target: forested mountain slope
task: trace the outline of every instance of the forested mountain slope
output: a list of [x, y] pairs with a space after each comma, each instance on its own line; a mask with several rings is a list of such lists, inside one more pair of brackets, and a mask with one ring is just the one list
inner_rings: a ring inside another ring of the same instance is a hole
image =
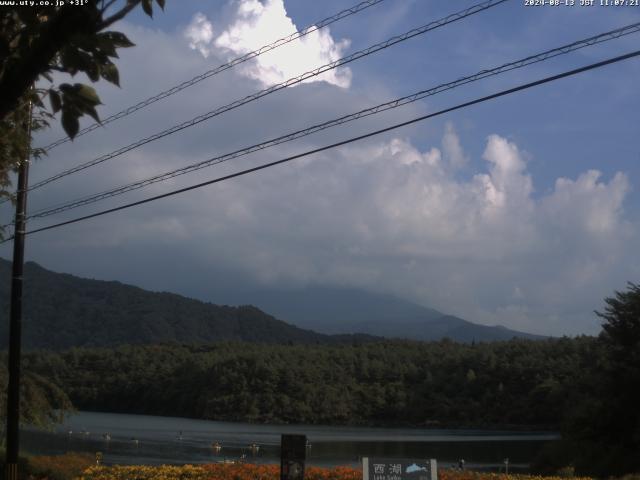
[[[124, 344], [145, 344], [165, 342], [206, 343], [221, 341], [251, 341], [271, 343], [325, 343], [366, 340], [366, 336], [328, 336], [296, 327], [279, 320], [252, 306], [220, 306], [169, 293], [157, 293], [117, 282], [91, 280], [49, 271], [32, 262], [27, 262], [25, 266], [23, 345], [27, 348], [65, 349], [74, 346], [112, 346]], [[11, 263], [0, 258], [0, 312], [8, 319]], [[8, 322], [4, 321], [0, 323], [0, 345], [7, 346]]]
[[[390, 296], [353, 289], [317, 287], [296, 291], [263, 290], [245, 296], [251, 305], [236, 306], [217, 305], [166, 292], [153, 292], [115, 281], [92, 280], [50, 271], [32, 262], [26, 262], [25, 267], [23, 345], [27, 348], [62, 349], [75, 346], [111, 346], [125, 344], [146, 344], [166, 342], [193, 343], [207, 343], [219, 341], [255, 341], [271, 343], [331, 343], [371, 341], [378, 337], [424, 340], [439, 340], [446, 337], [459, 342], [507, 340], [515, 337], [533, 339], [544, 338], [495, 326], [480, 325]], [[0, 258], [0, 313], [8, 315], [11, 263]], [[7, 343], [8, 322], [0, 322], [0, 349]], [[252, 304], [276, 315], [277, 319]]]

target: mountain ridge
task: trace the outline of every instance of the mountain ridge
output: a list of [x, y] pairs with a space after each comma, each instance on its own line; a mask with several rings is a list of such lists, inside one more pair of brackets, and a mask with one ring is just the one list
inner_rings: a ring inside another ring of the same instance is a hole
[[245, 294], [245, 298], [251, 298], [251, 303], [281, 319], [302, 328], [307, 328], [326, 334], [347, 334], [357, 332], [388, 338], [401, 338], [424, 341], [432, 341], [444, 338], [462, 342], [508, 340], [514, 337], [536, 340], [548, 337], [512, 330], [500, 325], [491, 326], [476, 324], [465, 319], [386, 294], [375, 293], [351, 288], [321, 287], [292, 290], [262, 290]]
[[[94, 280], [48, 270], [34, 262], [26, 262], [25, 268], [23, 346], [28, 349], [39, 348], [62, 349], [72, 347], [109, 347], [124, 344], [143, 344], [168, 342], [191, 343], [205, 343], [223, 341], [242, 341], [272, 343], [342, 343], [377, 341], [382, 337], [429, 341], [445, 338], [460, 342], [506, 340], [514, 337], [534, 339], [545, 338], [500, 327], [480, 325], [390, 296], [354, 289], [329, 287], [292, 291], [261, 291], [248, 295], [252, 304], [218, 305], [170, 292], [154, 292], [116, 281]], [[11, 262], [0, 258], [0, 310], [8, 314]], [[8, 322], [0, 322], [0, 343], [7, 345]]]
[[[222, 341], [241, 341], [271, 343], [338, 343], [374, 340], [366, 335], [331, 336], [299, 328], [277, 319], [253, 306], [220, 306], [168, 292], [153, 292], [119, 282], [87, 279], [68, 274], [52, 272], [33, 262], [26, 262], [24, 267], [25, 281], [23, 296], [23, 346], [28, 349], [63, 349], [73, 347], [109, 347], [125, 344], [147, 344], [168, 342], [191, 343], [208, 343]], [[0, 309], [8, 318], [11, 263], [0, 258]], [[7, 345], [8, 322], [0, 322], [0, 343]]]

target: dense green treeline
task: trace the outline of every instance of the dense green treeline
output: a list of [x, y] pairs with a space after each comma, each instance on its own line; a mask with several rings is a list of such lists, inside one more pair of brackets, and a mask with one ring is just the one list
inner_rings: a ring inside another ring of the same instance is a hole
[[25, 357], [25, 367], [61, 386], [78, 409], [183, 416], [210, 419], [261, 422], [388, 425], [436, 425], [495, 426], [522, 425], [544, 428], [558, 426], [567, 403], [571, 398], [571, 385], [576, 379], [576, 372], [586, 372], [598, 357], [596, 340], [591, 337], [537, 341], [518, 340], [470, 345], [446, 341], [427, 343], [398, 341], [353, 345], [264, 345], [244, 343], [227, 343], [204, 346], [168, 345], [119, 347], [115, 349], [73, 349], [58, 353], [34, 352]]
[[[59, 385], [47, 378], [28, 370], [23, 372], [21, 380], [20, 399], [20, 415], [22, 423], [46, 428], [53, 424], [62, 420], [61, 413], [72, 408], [71, 401]], [[7, 390], [8, 378], [6, 353], [0, 353], [0, 431], [4, 432], [7, 409]], [[4, 437], [0, 437], [0, 445], [4, 441]]]

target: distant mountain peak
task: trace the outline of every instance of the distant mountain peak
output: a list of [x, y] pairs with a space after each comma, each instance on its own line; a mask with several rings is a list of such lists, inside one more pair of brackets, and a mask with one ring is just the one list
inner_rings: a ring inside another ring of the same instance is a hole
[[542, 339], [547, 337], [539, 336], [509, 329], [503, 326], [487, 326], [473, 323], [449, 314], [386, 294], [348, 288], [319, 286], [288, 290], [276, 289], [264, 289], [243, 294], [259, 307], [292, 324], [327, 334], [344, 334], [361, 333], [389, 338], [402, 338], [428, 341], [446, 338], [461, 342], [507, 340], [513, 338]]

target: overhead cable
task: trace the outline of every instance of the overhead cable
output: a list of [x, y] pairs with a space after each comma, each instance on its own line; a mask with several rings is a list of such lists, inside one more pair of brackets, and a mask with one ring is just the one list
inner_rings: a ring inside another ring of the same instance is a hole
[[[216, 67], [180, 84], [159, 93], [104, 119], [99, 123], [94, 123], [80, 130], [74, 138], [77, 138], [98, 128], [127, 116], [154, 103], [177, 93], [215, 75], [261, 55], [321, 29], [342, 19], [360, 12], [385, 0], [366, 0], [346, 9], [286, 36]], [[46, 152], [71, 140], [67, 135], [43, 147]]]
[[104, 162], [144, 145], [193, 126], [241, 106], [275, 92], [300, 83], [311, 78], [382, 50], [409, 39], [489, 9], [510, 0], [488, 0], [463, 10], [391, 38], [302, 74], [228, 104], [140, 140], [107, 154], [59, 173], [34, 184], [28, 189], [31, 191], [67, 176]]
[[28, 215], [27, 219], [41, 218], [94, 203], [182, 175], [218, 164], [274, 146], [295, 140], [335, 126], [340, 125], [402, 106], [458, 87], [476, 81], [537, 63], [593, 45], [601, 43], [640, 31], [640, 22], [584, 39], [498, 66], [490, 69], [486, 69], [471, 75], [399, 98], [394, 100], [300, 130], [238, 150], [170, 171], [95, 194], [41, 209]]
[[[224, 181], [288, 162], [300, 158], [355, 142], [438, 116], [531, 88], [612, 64], [635, 57], [640, 56], [640, 49], [636, 51], [578, 68], [521, 85], [451, 107], [362, 135], [311, 150], [275, 161], [237, 172], [200, 183], [141, 200], [80, 217], [28, 231], [25, 234], [32, 234], [49, 230], [72, 224], [155, 201]], [[5, 243], [14, 237], [10, 237], [0, 243]]]

